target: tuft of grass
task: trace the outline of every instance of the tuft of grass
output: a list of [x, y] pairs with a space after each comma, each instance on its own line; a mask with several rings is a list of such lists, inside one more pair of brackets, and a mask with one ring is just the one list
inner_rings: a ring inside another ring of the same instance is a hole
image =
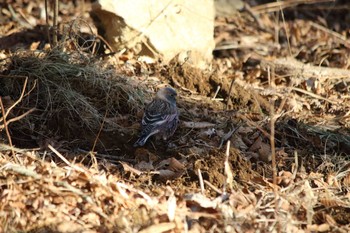
[[[28, 129], [32, 132], [41, 132], [45, 130], [56, 131], [64, 131], [65, 135], [76, 134], [77, 130], [94, 132], [100, 128], [104, 118], [111, 118], [130, 115], [129, 122], [138, 121], [135, 116], [137, 112], [141, 110], [145, 104], [145, 99], [148, 99], [148, 95], [140, 85], [135, 84], [135, 81], [127, 77], [117, 73], [114, 67], [106, 67], [103, 63], [86, 54], [79, 52], [68, 53], [56, 50], [49, 52], [42, 52], [38, 53], [30, 52], [18, 52], [12, 56], [8, 64], [5, 78], [2, 79], [3, 88], [2, 93], [5, 96], [11, 96], [12, 99], [17, 99], [23, 86], [23, 77], [28, 77], [27, 93], [23, 99], [22, 104], [18, 109], [37, 108], [35, 112], [26, 118], [26, 123], [22, 123], [16, 127]], [[105, 129], [110, 131], [115, 130], [125, 131], [123, 126], [112, 120], [104, 124]]]

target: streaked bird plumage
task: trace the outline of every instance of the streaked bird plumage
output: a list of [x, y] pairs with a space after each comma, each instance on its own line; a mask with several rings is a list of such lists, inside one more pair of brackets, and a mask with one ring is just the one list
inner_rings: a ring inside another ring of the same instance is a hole
[[142, 119], [141, 126], [141, 133], [139, 139], [134, 143], [134, 147], [141, 146], [145, 144], [149, 137], [156, 134], [160, 136], [165, 140], [169, 139], [174, 133], [178, 125], [179, 119], [179, 113], [177, 109], [176, 103], [176, 99], [177, 93], [172, 87], [166, 87], [161, 89], [157, 92], [156, 97], [146, 106], [144, 114]]

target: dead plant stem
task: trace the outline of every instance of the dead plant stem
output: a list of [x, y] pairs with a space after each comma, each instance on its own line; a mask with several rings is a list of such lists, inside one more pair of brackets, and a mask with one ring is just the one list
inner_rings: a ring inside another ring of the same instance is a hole
[[[275, 124], [277, 115], [275, 113], [275, 101], [274, 97], [271, 98], [273, 98], [270, 102], [270, 136], [271, 156], [272, 165], [273, 181], [274, 200], [275, 210], [275, 217], [277, 220], [278, 216], [278, 207], [277, 178], [276, 154], [275, 141]], [[275, 71], [273, 67], [272, 69], [272, 73], [270, 67], [268, 67], [268, 74], [269, 86], [271, 87], [275, 87]], [[280, 232], [281, 227], [280, 224], [277, 224], [277, 232]], [[276, 222], [279, 223], [279, 221]]]
[[24, 83], [23, 88], [21, 94], [21, 95], [17, 101], [11, 106], [8, 108], [5, 115], [3, 115], [3, 118], [7, 118], [9, 113], [10, 113], [10, 112], [16, 105], [22, 101], [27, 84], [28, 78], [29, 77], [26, 77]]
[[201, 193], [204, 194], [205, 194], [205, 191], [203, 179], [201, 172], [201, 171], [198, 167], [198, 174], [199, 182], [201, 190]]
[[97, 142], [99, 138], [104, 125], [107, 114], [107, 109], [103, 118], [103, 120], [101, 124], [101, 126], [96, 136], [93, 146], [91, 150], [93, 152], [95, 149]]
[[53, 47], [56, 47], [58, 42], [58, 38], [56, 37], [58, 37], [57, 33], [58, 35], [58, 16], [59, 2], [58, 0], [54, 0], [54, 7], [53, 24]]
[[45, 8], [46, 24], [46, 31], [48, 40], [50, 45], [51, 45], [50, 31], [49, 28], [50, 27], [49, 24], [48, 8], [48, 0], [45, 0]]
[[[8, 127], [6, 120], [5, 114], [5, 110], [3, 104], [1, 96], [0, 97], [0, 104], [3, 117], [4, 115], [3, 119], [3, 123], [5, 128], [6, 133], [11, 149], [12, 155], [15, 159], [16, 160], [17, 160], [17, 157], [16, 158], [15, 153], [13, 147], [12, 141]], [[17, 162], [19, 161], [17, 161], [15, 161]]]
[[23, 118], [29, 114], [36, 110], [36, 108], [33, 108], [24, 113], [19, 116], [12, 118], [11, 119], [7, 121], [7, 125], [8, 125], [13, 122], [17, 121]]
[[0, 120], [2, 120], [4, 124], [4, 126], [7, 136], [11, 149], [12, 155], [17, 163], [19, 163], [19, 161], [16, 156], [15, 151], [14, 152], [11, 136], [8, 127], [8, 123], [15, 121], [20, 119], [31, 112], [31, 110], [30, 110], [26, 113], [25, 113], [20, 116], [10, 120], [11, 121], [7, 122], [7, 118], [10, 112], [18, 103], [22, 101], [25, 91], [27, 85], [28, 77], [27, 78], [26, 76], [21, 94], [21, 95], [17, 101], [7, 109], [6, 113], [3, 104], [1, 96], [0, 98], [0, 102], [2, 114], [2, 118], [0, 118]]

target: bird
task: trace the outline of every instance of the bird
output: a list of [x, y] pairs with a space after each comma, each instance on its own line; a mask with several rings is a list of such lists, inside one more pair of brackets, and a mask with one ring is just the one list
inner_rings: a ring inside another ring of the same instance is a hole
[[176, 105], [176, 99], [177, 95], [176, 90], [171, 87], [165, 87], [160, 89], [159, 89], [154, 98], [146, 107], [143, 116], [141, 124], [141, 132], [138, 140], [134, 143], [133, 147], [143, 146], [149, 138], [153, 135], [158, 134], [163, 140], [167, 140], [173, 135], [176, 130], [179, 123], [179, 112]]

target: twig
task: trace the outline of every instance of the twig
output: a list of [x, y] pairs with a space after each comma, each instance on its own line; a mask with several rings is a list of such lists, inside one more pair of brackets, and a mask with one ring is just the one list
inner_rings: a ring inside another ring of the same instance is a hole
[[36, 109], [32, 109], [19, 116], [18, 116], [7, 121], [7, 118], [12, 109], [19, 103], [22, 101], [25, 91], [27, 85], [28, 77], [25, 77], [25, 79], [22, 91], [20, 96], [15, 103], [10, 106], [5, 113], [5, 110], [1, 96], [0, 97], [0, 105], [2, 113], [2, 117], [0, 119], [3, 123], [3, 125], [0, 125], [0, 131], [2, 128], [6, 128], [5, 129], [7, 136], [11, 149], [12, 155], [17, 163], [19, 163], [19, 161], [16, 156], [13, 146], [11, 136], [9, 131], [8, 126], [11, 122], [14, 122], [21, 119], [35, 110]]
[[286, 8], [293, 7], [294, 7], [300, 4], [310, 4], [326, 2], [334, 2], [334, 0], [291, 0], [287, 1], [278, 1], [265, 4], [257, 5], [259, 6], [252, 7], [252, 10], [256, 12], [256, 14], [270, 13], [273, 12], [279, 11]]
[[[129, 163], [135, 162], [135, 159], [128, 159], [121, 156], [109, 155], [107, 154], [95, 153], [95, 156], [100, 159], [108, 159], [109, 161], [113, 161], [120, 162], [118, 161], [131, 162]], [[87, 153], [87, 154], [91, 152], [78, 148], [80, 149], [77, 150], [82, 153]]]
[[[32, 29], [33, 27], [27, 20], [27, 22], [23, 20], [22, 20], [18, 17], [17, 17], [16, 13], [12, 7], [11, 4], [7, 4], [9, 12], [11, 13], [12, 19], [20, 24], [26, 28]], [[26, 19], [21, 11], [20, 13], [25, 20], [26, 20]]]
[[53, 47], [56, 47], [58, 42], [58, 38], [56, 37], [58, 37], [57, 33], [58, 35], [58, 16], [59, 2], [58, 0], [54, 0], [54, 7], [53, 24]]
[[215, 127], [216, 124], [215, 124], [208, 122], [194, 122], [182, 121], [181, 126], [185, 127], [186, 128], [197, 129], [208, 128]]
[[238, 116], [248, 124], [248, 126], [252, 126], [258, 129], [265, 137], [269, 138], [270, 136], [271, 135], [255, 122], [247, 118], [247, 117], [242, 114], [241, 114]]
[[254, 12], [248, 3], [245, 3], [244, 6], [245, 10], [252, 16], [257, 23], [259, 28], [262, 29], [265, 27], [262, 25], [264, 25], [259, 17], [259, 15], [255, 12]]
[[224, 144], [224, 143], [228, 141], [232, 136], [242, 125], [242, 123], [239, 123], [236, 128], [232, 128], [229, 132], [224, 135], [223, 136], [220, 141], [219, 149], [221, 149], [221, 148]]
[[[21, 115], [13, 118], [7, 121], [6, 120], [6, 119], [11, 111], [18, 103], [22, 101], [23, 97], [24, 96], [27, 96], [33, 89], [33, 88], [27, 93], [24, 95], [25, 87], [26, 89], [27, 83], [28, 78], [26, 77], [25, 81], [20, 98], [12, 105], [7, 109], [6, 113], [3, 114], [3, 117], [0, 118], [0, 121], [5, 121], [8, 123], [5, 125], [9, 125], [11, 123], [19, 120], [26, 116], [35, 110], [37, 109], [33, 108], [29, 110]], [[0, 125], [0, 129], [4, 128], [5, 127]]]
[[342, 44], [349, 48], [350, 46], [350, 41], [346, 39], [346, 37], [344, 36], [321, 25], [317, 24], [313, 22], [311, 22], [311, 25], [314, 27], [327, 33], [334, 37], [336, 40], [337, 41]]
[[286, 36], [288, 48], [289, 55], [292, 56], [292, 52], [291, 49], [289, 32], [288, 32], [285, 20], [284, 13], [282, 9], [282, 6], [280, 6], [280, 10], [282, 18], [283, 26], [284, 30], [286, 34]]
[[49, 23], [48, 8], [48, 0], [45, 0], [45, 10], [46, 26], [46, 31], [48, 39], [50, 45], [52, 44], [51, 41], [50, 33], [49, 26], [50, 28]]
[[95, 168], [98, 169], [97, 159], [96, 158], [94, 152], [97, 142], [98, 141], [102, 130], [104, 125], [107, 114], [107, 110], [106, 109], [104, 117], [99, 130], [94, 141], [94, 143], [90, 153], [91, 158], [92, 157], [94, 164]]
[[212, 100], [215, 100], [217, 95], [219, 92], [221, 88], [222, 87], [218, 86], [217, 87], [216, 91], [213, 97], [212, 96]]
[[299, 166], [298, 161], [298, 154], [296, 149], [294, 152], [295, 166], [294, 170], [291, 172], [293, 172], [292, 175], [292, 180], [295, 180]]
[[270, 134], [271, 154], [272, 163], [273, 181], [273, 186], [275, 197], [275, 211], [276, 215], [278, 213], [277, 196], [277, 174], [276, 157], [275, 138], [275, 126], [276, 116], [274, 110], [274, 103], [275, 101], [273, 100], [271, 105], [270, 114]]
[[35, 179], [41, 179], [42, 177], [43, 176], [39, 174], [34, 171], [19, 165], [14, 164], [10, 163], [11, 164], [7, 164], [3, 167], [7, 170], [10, 170], [22, 175], [32, 177]]
[[[278, 206], [277, 197], [278, 193], [277, 186], [277, 173], [276, 158], [275, 137], [275, 124], [277, 116], [276, 117], [275, 110], [275, 99], [272, 99], [270, 105], [270, 136], [271, 156], [272, 165], [273, 181], [274, 200], [275, 210], [275, 218], [277, 219], [279, 218], [278, 211]], [[274, 71], [271, 75], [270, 68], [269, 66], [268, 69], [268, 78], [270, 81], [268, 86], [272, 87], [275, 85], [275, 75]], [[280, 229], [280, 224], [278, 224], [276, 229]]]
[[21, 20], [22, 21], [22, 25], [24, 24], [25, 27], [32, 29], [33, 27], [33, 26], [27, 18], [23, 12], [22, 9], [18, 9], [19, 14], [21, 15], [24, 20], [25, 21]]
[[291, 89], [301, 93], [306, 94], [312, 97], [323, 100], [330, 103], [334, 104], [338, 104], [338, 102], [330, 100], [321, 96], [305, 90], [295, 87], [291, 87]]
[[73, 168], [78, 171], [82, 172], [86, 174], [85, 170], [83, 169], [82, 168], [70, 163], [65, 157], [49, 144], [48, 147], [51, 151], [55, 153], [59, 158], [61, 158], [62, 161], [66, 163], [69, 167]]
[[232, 79], [229, 90], [227, 97], [227, 99], [225, 105], [225, 110], [228, 110], [228, 105], [231, 95], [231, 94], [233, 87], [234, 82], [235, 84], [235, 79]]
[[[17, 157], [16, 158], [15, 153], [13, 147], [12, 141], [8, 127], [8, 125], [6, 121], [6, 117], [4, 117], [3, 118], [3, 123], [5, 128], [7, 137], [11, 148], [12, 155], [15, 159], [17, 163], [18, 162]], [[0, 95], [0, 104], [3, 117], [4, 116], [5, 116], [5, 111], [2, 100], [2, 98]]]
[[76, 188], [65, 181], [54, 181], [55, 184], [59, 186], [61, 186], [67, 189], [73, 193], [74, 193], [84, 198], [87, 202], [91, 204], [95, 204], [90, 196], [87, 195], [83, 193], [83, 191], [77, 188]]
[[275, 144], [275, 136], [274, 138], [275, 132], [275, 123], [276, 121], [274, 111], [274, 106], [275, 105], [271, 104], [271, 110], [270, 108], [271, 114], [270, 112], [271, 117], [270, 124], [270, 134], [271, 152], [272, 163], [273, 177], [273, 183], [277, 188], [277, 172], [276, 161]]
[[23, 153], [30, 150], [32, 149], [22, 149], [14, 147], [12, 147], [6, 144], [2, 143], [0, 143], [0, 152], [5, 151], [11, 150], [12, 149], [19, 153]]
[[233, 176], [231, 168], [229, 164], [229, 160], [230, 150], [230, 141], [228, 141], [227, 144], [225, 160], [224, 165], [224, 169], [226, 177], [226, 182], [224, 183], [223, 192], [224, 193], [226, 193], [226, 185], [229, 185], [232, 193], [233, 189]]
[[199, 182], [201, 190], [201, 193], [204, 194], [205, 192], [203, 178], [201, 172], [201, 171], [198, 167], [198, 174]]
[[93, 152], [95, 149], [97, 142], [98, 141], [102, 130], [104, 125], [107, 114], [107, 110], [106, 110], [104, 115], [103, 120], [102, 122], [99, 130], [94, 141], [93, 147], [92, 147], [91, 151]]
[[[24, 83], [22, 91], [20, 96], [14, 104], [8, 108], [5, 115], [3, 115], [3, 118], [7, 118], [7, 117], [10, 112], [16, 105], [22, 101], [27, 84], [28, 78], [29, 77], [26, 77]], [[3, 119], [1, 118], [0, 118], [1, 121]]]
[[[32, 90], [35, 88], [33, 87], [28, 93], [24, 94], [26, 86], [27, 86], [27, 82], [28, 78], [26, 76], [25, 79], [24, 85], [22, 90], [21, 95], [19, 98], [14, 104], [10, 106], [0, 119], [0, 121], [4, 121], [4, 124], [6, 121], [6, 126], [7, 126], [11, 123], [19, 120], [26, 116], [35, 110], [37, 109], [33, 108], [29, 110], [21, 115], [13, 118], [7, 121], [7, 119], [6, 119], [11, 111], [18, 103], [22, 101], [23, 97], [29, 95]], [[5, 123], [2, 127], [2, 125], [0, 125], [0, 130], [4, 128], [5, 127]]]
[[[24, 113], [19, 116], [12, 118], [11, 119], [7, 121], [7, 125], [8, 125], [13, 122], [17, 121], [23, 118], [31, 113], [36, 110], [38, 109], [35, 108], [33, 108]], [[2, 128], [0, 125], [0, 129]]]
[[223, 195], [223, 192], [208, 181], [207, 180], [203, 180], [205, 181], [203, 182], [216, 192], [221, 195], [222, 193]]
[[98, 35], [96, 35], [96, 38], [100, 39], [101, 41], [105, 43], [111, 52], [111, 54], [115, 54], [116, 53], [113, 48], [102, 36]]
[[48, 143], [48, 148], [52, 151], [64, 161], [62, 162], [65, 162], [68, 166], [72, 167], [72, 164], [62, 155], [54, 148], [49, 144]]

